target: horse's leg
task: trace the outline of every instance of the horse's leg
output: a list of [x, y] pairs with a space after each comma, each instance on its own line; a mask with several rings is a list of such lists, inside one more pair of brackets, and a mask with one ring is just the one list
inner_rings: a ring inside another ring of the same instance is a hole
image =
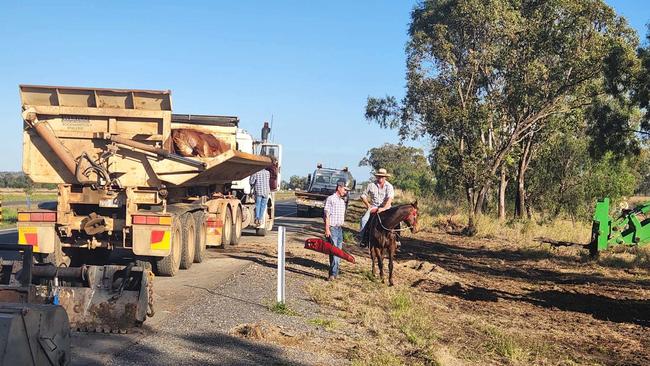
[[372, 263], [371, 269], [372, 273], [373, 278], [374, 277], [376, 276], [375, 265], [375, 249], [372, 247], [370, 247], [369, 250]]
[[393, 280], [393, 268], [394, 264], [393, 264], [395, 253], [396, 248], [396, 244], [395, 240], [390, 240], [390, 242], [388, 250], [388, 257], [389, 261], [388, 265], [389, 273], [389, 286], [393, 286], [394, 285]]
[[383, 267], [383, 248], [377, 248], [377, 260], [379, 269], [379, 273], [381, 278], [381, 282], [384, 283], [385, 283]]

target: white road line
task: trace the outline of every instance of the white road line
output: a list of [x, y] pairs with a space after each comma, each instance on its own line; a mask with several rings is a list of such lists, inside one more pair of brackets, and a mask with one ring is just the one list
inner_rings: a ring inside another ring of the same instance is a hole
[[13, 232], [17, 231], [17, 228], [9, 228], [11, 229], [6, 229], [0, 230], [0, 234], [5, 233]]

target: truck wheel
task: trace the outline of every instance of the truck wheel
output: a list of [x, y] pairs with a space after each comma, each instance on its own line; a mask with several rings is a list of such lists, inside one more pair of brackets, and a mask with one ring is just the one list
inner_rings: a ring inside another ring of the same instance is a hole
[[207, 225], [206, 217], [203, 211], [196, 211], [194, 214], [194, 218], [196, 225], [195, 247], [194, 262], [199, 263], [203, 262], [206, 256]]
[[196, 225], [193, 213], [186, 213], [181, 216], [182, 224], [182, 230], [183, 234], [181, 259], [180, 264], [180, 269], [190, 269], [194, 261], [196, 249], [195, 245], [196, 233]]
[[237, 208], [235, 211], [236, 214], [234, 216], [232, 228], [232, 237], [230, 243], [232, 245], [236, 245], [238, 244], [241, 237], [242, 229], [242, 215], [241, 208]]
[[225, 216], [222, 229], [222, 249], [229, 249], [232, 239], [232, 229], [233, 225], [232, 214], [229, 208], [226, 208]]
[[171, 250], [169, 255], [158, 260], [156, 264], [157, 271], [159, 275], [172, 277], [176, 275], [180, 268], [182, 244], [182, 229], [180, 221], [178, 217], [174, 215], [171, 232]]

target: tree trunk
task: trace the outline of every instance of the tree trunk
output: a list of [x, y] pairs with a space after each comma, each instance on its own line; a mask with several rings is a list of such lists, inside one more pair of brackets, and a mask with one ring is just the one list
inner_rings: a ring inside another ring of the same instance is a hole
[[474, 211], [475, 203], [475, 193], [473, 187], [466, 187], [466, 196], [468, 204], [468, 223], [467, 227], [463, 230], [463, 234], [470, 236], [475, 235], [477, 231], [476, 226], [475, 209]]
[[505, 166], [501, 166], [500, 179], [498, 195], [498, 213], [500, 221], [504, 221], [506, 217], [505, 204], [505, 198], [507, 185], [508, 181], [507, 178]]
[[534, 136], [532, 133], [524, 143], [520, 160], [518, 165], [517, 180], [517, 190], [515, 200], [515, 217], [521, 219], [527, 213], [525, 181], [525, 174], [532, 156], [531, 151]]
[[517, 180], [517, 188], [515, 200], [515, 217], [519, 219], [522, 218], [525, 212], [526, 203], [525, 200], [525, 173], [523, 161], [523, 157], [520, 162], [518, 167]]
[[481, 188], [477, 196], [476, 197], [476, 202], [474, 208], [476, 218], [477, 217], [482, 215], [486, 197], [487, 194], [489, 189], [489, 184], [485, 183]]

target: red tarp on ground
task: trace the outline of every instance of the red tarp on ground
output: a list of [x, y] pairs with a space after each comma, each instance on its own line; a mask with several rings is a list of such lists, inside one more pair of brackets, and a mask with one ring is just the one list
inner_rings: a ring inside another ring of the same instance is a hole
[[326, 254], [332, 254], [352, 263], [355, 263], [355, 258], [351, 255], [343, 250], [338, 248], [330, 243], [322, 239], [316, 238], [309, 238], [305, 240], [305, 244], [304, 248], [312, 250]]

